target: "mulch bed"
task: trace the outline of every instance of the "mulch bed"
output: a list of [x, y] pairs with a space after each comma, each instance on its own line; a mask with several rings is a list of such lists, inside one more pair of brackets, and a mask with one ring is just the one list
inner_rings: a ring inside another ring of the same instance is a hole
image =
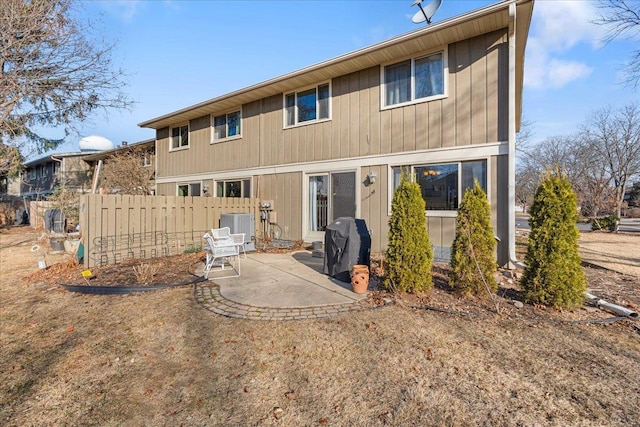
[[[432, 291], [426, 294], [393, 294], [382, 289], [381, 282], [384, 272], [380, 264], [380, 258], [372, 255], [371, 276], [369, 288], [368, 301], [372, 306], [383, 306], [392, 301], [396, 304], [412, 308], [436, 309], [470, 318], [490, 316], [495, 314], [504, 317], [573, 321], [600, 319], [613, 316], [607, 312], [581, 309], [572, 312], [556, 310], [543, 306], [526, 304], [521, 308], [516, 308], [514, 302], [523, 300], [517, 281], [502, 280], [498, 294], [491, 298], [486, 298], [475, 296], [460, 296], [449, 287], [449, 264], [434, 263], [432, 272], [434, 285]], [[199, 252], [152, 259], [130, 259], [118, 264], [91, 268], [92, 278], [84, 279], [82, 275], [84, 268], [71, 260], [65, 263], [55, 264], [44, 270], [40, 270], [25, 277], [30, 283], [44, 283], [52, 285], [64, 285], [102, 287], [157, 287], [191, 283], [198, 278], [193, 272], [204, 260], [204, 252]], [[595, 295], [612, 303], [626, 307], [636, 311], [640, 311], [640, 278], [626, 275], [599, 268], [584, 266], [589, 288]], [[287, 248], [264, 246], [258, 252], [272, 252], [285, 253], [304, 249], [300, 243]], [[146, 277], [142, 277], [140, 269], [146, 270]]]

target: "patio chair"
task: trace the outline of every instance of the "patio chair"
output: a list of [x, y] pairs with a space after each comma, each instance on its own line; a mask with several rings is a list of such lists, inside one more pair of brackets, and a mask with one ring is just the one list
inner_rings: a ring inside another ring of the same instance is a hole
[[246, 259], [246, 254], [245, 247], [244, 243], [245, 233], [230, 233], [230, 227], [223, 227], [221, 228], [212, 228], [211, 231], [214, 240], [221, 240], [228, 239], [233, 240], [236, 244], [240, 246], [243, 254], [243, 258]]
[[228, 227], [223, 227], [221, 228], [212, 228], [211, 230], [211, 234], [213, 238], [213, 239], [217, 240], [226, 239], [231, 239], [230, 228]]
[[[240, 254], [240, 247], [231, 239], [226, 239], [216, 240], [208, 232], [203, 235], [205, 242], [205, 251], [206, 257], [204, 270], [205, 278], [208, 278], [209, 273], [212, 271], [216, 272], [223, 271], [228, 267], [229, 274], [215, 275], [215, 279], [239, 277], [241, 273]], [[231, 262], [233, 258], [237, 258], [235, 262]]]

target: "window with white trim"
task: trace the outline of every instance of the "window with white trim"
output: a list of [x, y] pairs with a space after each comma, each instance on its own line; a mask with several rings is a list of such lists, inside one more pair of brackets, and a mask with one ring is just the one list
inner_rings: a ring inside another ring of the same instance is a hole
[[29, 169], [29, 179], [31, 180], [35, 180], [37, 178], [36, 173], [36, 168], [34, 167]]
[[399, 185], [402, 171], [410, 173], [420, 187], [422, 196], [425, 201], [427, 210], [448, 211], [454, 211], [458, 209], [460, 199], [466, 190], [474, 186], [474, 181], [477, 180], [484, 191], [487, 192], [487, 160], [476, 160], [472, 161], [453, 162], [434, 164], [393, 167], [393, 185], [394, 191]]
[[55, 175], [59, 174], [60, 170], [60, 162], [56, 161], [53, 164], [53, 174]]
[[170, 147], [172, 150], [181, 148], [188, 147], [189, 143], [189, 128], [188, 123], [184, 125], [171, 128], [170, 135]]
[[201, 182], [196, 182], [194, 183], [182, 183], [177, 185], [177, 196], [201, 196]]
[[141, 162], [142, 160], [142, 166], [145, 167], [150, 167], [151, 165], [151, 153], [147, 152], [143, 152]]
[[229, 138], [241, 136], [241, 111], [234, 111], [234, 112], [213, 116], [212, 115], [213, 137], [214, 142]]
[[294, 125], [305, 123], [329, 119], [330, 113], [330, 104], [331, 92], [329, 83], [325, 83], [302, 91], [288, 93], [284, 95], [284, 107], [285, 127], [296, 126]]
[[222, 180], [216, 181], [216, 197], [232, 197], [251, 198], [251, 179], [247, 178], [248, 179], [230, 180]]
[[382, 93], [384, 98], [383, 103], [385, 107], [433, 98], [445, 94], [446, 51], [442, 51], [437, 53], [426, 56], [408, 59], [394, 64], [383, 66], [383, 87]]
[[43, 178], [48, 176], [48, 164], [44, 164], [40, 166], [40, 176]]

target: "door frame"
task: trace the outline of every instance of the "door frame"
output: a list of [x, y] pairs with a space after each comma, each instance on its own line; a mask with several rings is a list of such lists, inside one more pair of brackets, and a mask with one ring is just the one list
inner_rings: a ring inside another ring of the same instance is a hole
[[[355, 215], [358, 219], [361, 214], [361, 205], [360, 201], [361, 189], [361, 167], [353, 167], [351, 168], [337, 169], [333, 170], [321, 169], [310, 171], [305, 171], [302, 175], [302, 198], [303, 202], [302, 217], [302, 223], [303, 239], [305, 242], [324, 241], [324, 231], [309, 231], [309, 225], [310, 206], [309, 203], [309, 177], [327, 174], [353, 172], [355, 175]], [[331, 181], [328, 185], [331, 186]]]

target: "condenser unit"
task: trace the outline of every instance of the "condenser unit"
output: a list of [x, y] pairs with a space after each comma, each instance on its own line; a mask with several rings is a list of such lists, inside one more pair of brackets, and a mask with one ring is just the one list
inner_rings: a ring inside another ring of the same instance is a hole
[[245, 251], [255, 251], [255, 219], [253, 214], [247, 213], [231, 213], [229, 214], [221, 214], [220, 221], [220, 227], [229, 227], [231, 233], [244, 233], [244, 247]]

